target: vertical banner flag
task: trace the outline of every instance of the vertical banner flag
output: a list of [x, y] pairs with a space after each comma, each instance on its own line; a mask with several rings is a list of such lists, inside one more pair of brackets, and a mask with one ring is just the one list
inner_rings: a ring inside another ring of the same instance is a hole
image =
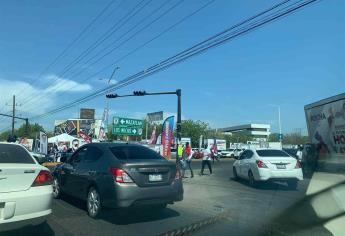
[[47, 154], [48, 148], [48, 141], [47, 136], [44, 132], [40, 132], [40, 153], [45, 154]]
[[153, 129], [151, 137], [148, 143], [151, 144], [156, 144], [156, 126], [154, 126], [154, 129]]
[[173, 139], [174, 118], [174, 117], [175, 116], [171, 116], [167, 118], [166, 119], [163, 124], [162, 131], [162, 136], [163, 154], [162, 152], [164, 158], [170, 159], [171, 157], [171, 146]]
[[108, 111], [105, 107], [102, 119], [101, 124], [99, 131], [98, 138], [102, 141], [106, 139], [106, 133], [108, 133], [107, 121], [108, 117]]

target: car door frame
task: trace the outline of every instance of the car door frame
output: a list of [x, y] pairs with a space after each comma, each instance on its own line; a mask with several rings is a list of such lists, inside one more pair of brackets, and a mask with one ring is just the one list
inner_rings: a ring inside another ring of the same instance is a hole
[[248, 173], [250, 169], [251, 171], [251, 166], [254, 155], [254, 152], [251, 150], [247, 150], [245, 151], [246, 153], [245, 158], [244, 158], [242, 166], [242, 175], [246, 178], [248, 178]]
[[77, 177], [78, 179], [77, 172], [77, 168], [82, 158], [83, 157], [79, 156], [81, 152], [85, 150], [88, 146], [84, 146], [80, 148], [74, 153], [73, 153], [71, 157], [63, 164], [61, 172], [61, 184], [62, 190], [70, 195], [77, 197], [78, 197], [78, 193], [74, 190], [77, 185]]
[[[88, 190], [90, 185], [96, 183], [97, 181], [96, 179], [99, 174], [99, 160], [103, 154], [103, 151], [99, 148], [95, 146], [90, 145], [85, 148], [87, 148], [85, 157], [82, 159], [76, 169], [75, 180], [75, 185], [76, 193], [78, 198], [85, 199], [87, 196]], [[98, 150], [99, 152], [98, 156], [93, 160], [90, 159], [89, 156], [92, 149], [94, 150]]]
[[242, 178], [243, 176], [242, 169], [243, 169], [242, 165], [244, 164], [244, 161], [243, 161], [245, 157], [245, 150], [239, 157], [238, 161], [239, 161], [238, 165], [239, 169], [238, 168], [238, 173]]

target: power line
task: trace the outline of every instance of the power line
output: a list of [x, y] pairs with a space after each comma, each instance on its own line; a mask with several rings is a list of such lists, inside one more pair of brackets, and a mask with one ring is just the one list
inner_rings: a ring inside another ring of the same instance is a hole
[[104, 95], [104, 94], [119, 88], [126, 86], [130, 84], [138, 81], [146, 77], [166, 69], [175, 64], [180, 63], [194, 56], [204, 52], [211, 48], [218, 46], [236, 37], [240, 36], [266, 24], [288, 15], [289, 14], [299, 9], [317, 1], [318, 0], [309, 0], [311, 1], [306, 1], [300, 4], [294, 4], [295, 6], [292, 4], [290, 8], [278, 14], [263, 20], [255, 25], [248, 28], [243, 29], [242, 31], [232, 35], [231, 34], [227, 37], [216, 40], [211, 44], [207, 42], [206, 46], [198, 49], [198, 50], [172, 61], [168, 64], [166, 64], [160, 67], [156, 67], [161, 63], [159, 63], [147, 69], [128, 77], [125, 79], [114, 85], [109, 86], [104, 89], [99, 90], [89, 95], [74, 101], [73, 102], [39, 115], [32, 118], [33, 119], [50, 115], [56, 113], [74, 106], [77, 104], [90, 100], [98, 96]]
[[[149, 40], [139, 46], [122, 57], [118, 60], [116, 61], [119, 62], [123, 60], [145, 46], [162, 36], [166, 33], [173, 29], [173, 28], [177, 26], [188, 19], [196, 14], [214, 2], [214, 0], [211, 0], [200, 7], [194, 11], [184, 17], [168, 27], [158, 34]], [[82, 81], [85, 82], [90, 79], [92, 78], [92, 76], [85, 79]]]
[[[134, 53], [161, 36], [191, 16], [195, 14], [214, 1], [210, 1], [210, 2], [206, 4], [198, 10], [187, 16], [178, 22], [172, 25], [162, 32], [148, 41], [141, 45], [124, 56], [113, 62], [113, 63], [109, 64], [90, 76], [83, 80], [86, 81], [99, 74], [111, 67], [112, 67], [121, 61]], [[179, 53], [174, 56], [175, 57], [200, 45], [212, 39], [233, 29], [246, 23], [251, 20], [256, 18], [274, 9], [279, 7], [284, 4], [290, 1], [291, 0], [286, 0], [266, 10], [247, 19], [233, 26], [228, 29], [221, 32], [197, 44], [192, 47], [185, 50]], [[171, 57], [157, 64], [158, 65], [172, 59], [173, 57]]]
[[[91, 66], [95, 64], [108, 55], [125, 44], [130, 40], [135, 37], [141, 32], [161, 18], [165, 16], [167, 14], [184, 1], [184, 0], [179, 1], [155, 19], [139, 30], [137, 31], [128, 38], [122, 41], [121, 43], [104, 54], [96, 60], [89, 64], [87, 64], [98, 56], [108, 48], [113, 45], [121, 39], [140, 25], [144, 23], [150, 17], [156, 13], [167, 4], [170, 0], [167, 0], [161, 5], [156, 9], [155, 9], [147, 16], [146, 16], [142, 19], [135, 25], [115, 40], [106, 46], [92, 57], [87, 60], [84, 65]], [[72, 74], [71, 77], [74, 77], [80, 74], [86, 70], [82, 69]]]
[[[59, 73], [57, 74], [56, 78], [53, 78], [47, 86], [47, 88], [48, 88], [58, 81], [60, 76], [61, 77], [77, 64], [84, 58], [105, 41], [110, 37], [129, 21], [131, 19], [148, 5], [152, 0], [150, 0], [140, 7], [145, 0], [142, 0], [137, 4], [123, 17], [114, 24], [103, 34], [93, 43], [71, 62]], [[26, 104], [34, 99], [37, 100], [39, 97], [33, 95], [31, 98], [26, 98]], [[52, 92], [59, 88], [55, 88]]]
[[[79, 41], [81, 40], [81, 39], [87, 32], [97, 21], [111, 6], [115, 1], [113, 0], [111, 0], [91, 21], [80, 32], [67, 46], [67, 47], [63, 49], [63, 51], [56, 56], [50, 64], [47, 65], [37, 77], [38, 78], [31, 79], [33, 80], [31, 85], [33, 85], [37, 83], [38, 79], [42, 77], [44, 73], [45, 73], [53, 66], [62, 58], [66, 55], [67, 55], [69, 50]], [[22, 89], [19, 93], [14, 93], [17, 94], [22, 94], [22, 92], [26, 89]]]

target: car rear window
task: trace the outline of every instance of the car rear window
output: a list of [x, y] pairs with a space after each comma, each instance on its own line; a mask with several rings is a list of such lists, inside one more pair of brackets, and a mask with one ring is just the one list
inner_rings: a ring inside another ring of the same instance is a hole
[[4, 144], [0, 144], [0, 163], [14, 163], [31, 164], [35, 164], [35, 162], [28, 152], [24, 149], [26, 148], [16, 145]]
[[290, 157], [286, 152], [279, 150], [256, 150], [257, 154], [261, 157]]
[[112, 147], [110, 148], [111, 152], [115, 155], [115, 157], [121, 160], [134, 159], [163, 159], [163, 157], [156, 152], [148, 148], [140, 146], [115, 146], [117, 147]]

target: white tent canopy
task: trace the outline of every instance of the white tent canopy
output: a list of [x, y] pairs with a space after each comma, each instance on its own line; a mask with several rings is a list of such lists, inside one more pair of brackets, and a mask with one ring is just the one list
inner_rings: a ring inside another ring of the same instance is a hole
[[72, 143], [74, 141], [72, 140], [78, 139], [80, 141], [78, 138], [72, 136], [65, 133], [49, 138], [48, 139], [48, 143], [55, 143], [64, 142], [68, 142]]

